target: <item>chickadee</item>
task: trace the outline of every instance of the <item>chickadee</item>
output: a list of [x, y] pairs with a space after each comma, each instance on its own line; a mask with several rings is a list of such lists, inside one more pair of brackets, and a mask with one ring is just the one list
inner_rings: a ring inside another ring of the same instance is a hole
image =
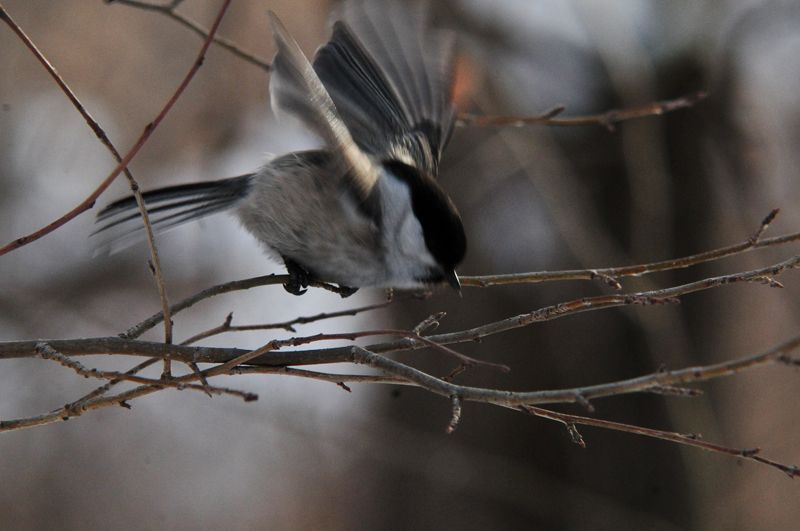
[[[165, 187], [142, 194], [156, 230], [163, 230], [222, 211], [233, 210], [244, 227], [260, 241], [273, 258], [283, 260], [292, 280], [283, 287], [295, 295], [303, 294], [311, 278], [339, 284], [348, 295], [362, 286], [412, 288], [445, 281], [460, 292], [460, 284], [455, 269], [466, 254], [466, 237], [458, 211], [435, 179], [440, 158], [455, 125], [455, 110], [451, 100], [452, 78], [452, 40], [425, 31], [422, 8], [410, 10], [396, 3], [366, 1], [345, 4], [342, 20], [335, 22], [331, 40], [318, 49], [312, 66], [276, 15], [268, 13], [277, 48], [270, 79], [271, 106], [278, 117], [289, 115], [300, 120], [324, 141], [324, 149], [288, 153], [272, 160], [255, 173], [217, 181]], [[133, 196], [110, 204], [98, 214], [98, 222], [107, 222], [97, 232], [135, 222], [140, 217]]]

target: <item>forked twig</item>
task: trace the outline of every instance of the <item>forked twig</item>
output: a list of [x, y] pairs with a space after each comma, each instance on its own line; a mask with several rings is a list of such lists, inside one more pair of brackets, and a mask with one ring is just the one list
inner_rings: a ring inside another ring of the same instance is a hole
[[[178, 12], [177, 8], [180, 3], [172, 2], [168, 4], [157, 4], [134, 0], [105, 0], [108, 4], [115, 3], [145, 10], [154, 11], [159, 12], [175, 20], [191, 30], [202, 38], [207, 39], [210, 32], [204, 28], [198, 23]], [[245, 51], [234, 42], [226, 38], [214, 35], [213, 42], [223, 48], [233, 53], [243, 59], [269, 72], [272, 69], [270, 63], [250, 52]]]
[[[230, 4], [231, 0], [223, 0], [223, 4], [213, 25], [208, 37], [202, 47], [193, 65], [178, 88], [159, 114], [153, 121], [147, 125], [137, 141], [125, 157], [124, 156], [117, 166], [95, 191], [80, 204], [69, 212], [48, 225], [26, 236], [17, 239], [0, 249], [0, 256], [35, 241], [52, 232], [92, 207], [96, 200], [128, 165], [171, 109], [201, 66], [211, 42], [211, 38], [216, 32], [227, 9]], [[10, 25], [29, 47], [33, 46], [31, 42], [11, 19], [0, 5], [0, 19]], [[46, 59], [39, 53], [36, 57], [47, 67]], [[93, 119], [89, 124], [97, 135], [96, 123]], [[63, 90], [69, 90], [63, 82], [59, 84]], [[74, 105], [78, 100], [74, 96], [70, 98]], [[48, 71], [56, 72], [50, 65]]]

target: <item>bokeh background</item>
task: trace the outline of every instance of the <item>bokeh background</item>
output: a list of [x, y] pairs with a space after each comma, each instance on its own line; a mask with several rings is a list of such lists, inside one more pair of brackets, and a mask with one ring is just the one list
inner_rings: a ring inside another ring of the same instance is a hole
[[[164, 391], [132, 402], [132, 410], [105, 408], [72, 421], [0, 435], [0, 529], [524, 529], [794, 530], [800, 520], [800, 484], [763, 465], [630, 435], [583, 427], [586, 450], [572, 443], [562, 426], [499, 408], [468, 403], [456, 434], [446, 436], [449, 402], [415, 389], [353, 385], [351, 394], [331, 384], [274, 376], [252, 376], [217, 381], [261, 395], [255, 404], [193, 392]], [[461, 275], [629, 265], [682, 256], [746, 240], [775, 206], [784, 209], [767, 234], [795, 233], [800, 227], [800, 4], [791, 1], [450, 0], [432, 3], [434, 23], [457, 31], [461, 53], [458, 95], [463, 112], [535, 115], [563, 103], [569, 115], [596, 113], [707, 90], [710, 98], [694, 108], [622, 124], [613, 134], [599, 127], [457, 129], [442, 162], [441, 182], [463, 214], [471, 247]], [[459, 347], [465, 354], [512, 365], [510, 375], [472, 369], [457, 382], [521, 391], [590, 385], [672, 368], [723, 361], [764, 350], [798, 334], [798, 274], [788, 272], [783, 291], [756, 284], [736, 285], [688, 296], [676, 307], [638, 307], [592, 312], [525, 328]], [[3, 6], [47, 56], [118, 147], [124, 153], [170, 97], [192, 63], [202, 42], [196, 35], [160, 14], [95, 0], [4, 0]], [[147, 269], [148, 249], [140, 244], [112, 256], [97, 252], [91, 211], [48, 237], [0, 259], [0, 340], [113, 336], [160, 310], [157, 288]], [[22, 43], [3, 25], [0, 29], [0, 238], [3, 244], [51, 222], [85, 198], [115, 165], [110, 156]], [[306, 133], [276, 125], [268, 105], [268, 73], [215, 46], [185, 94], [129, 167], [143, 188], [247, 173], [277, 153], [316, 145]], [[599, 418], [702, 435], [708, 440], [742, 448], [762, 446], [767, 457], [789, 464], [800, 464], [800, 415], [797, 371], [776, 366], [702, 385], [702, 398], [628, 396], [594, 401]], [[597, 283], [575, 282], [465, 290], [463, 300], [444, 290], [425, 303], [409, 302], [375, 314], [307, 325], [298, 334], [383, 327], [412, 327], [434, 311], [448, 312], [440, 331], [454, 331], [607, 290]], [[178, 300], [214, 284], [278, 271], [232, 219], [221, 215], [158, 237], [169, 297]], [[351, 307], [383, 299], [381, 290], [363, 290], [349, 300], [314, 291], [296, 299], [275, 286], [219, 297], [175, 317], [176, 340], [217, 325], [233, 310], [235, 324], [256, 324]], [[308, 55], [327, 37], [330, 1], [235, 0], [219, 33], [265, 58], [273, 55], [266, 10], [276, 11]], [[0, 418], [10, 419], [48, 412], [83, 395], [96, 385], [49, 361], [4, 360], [0, 372]], [[790, 244], [684, 270], [623, 281], [627, 291], [663, 287], [775, 263], [798, 251]], [[253, 348], [285, 333], [255, 332], [214, 337], [203, 344]], [[450, 372], [451, 362], [421, 350], [395, 357], [438, 375]], [[208, 27], [221, 1], [185, 0], [180, 11]], [[135, 360], [82, 359], [103, 368], [128, 368]], [[101, 205], [127, 193], [122, 177], [100, 200]], [[583, 415], [577, 405], [559, 409]]]

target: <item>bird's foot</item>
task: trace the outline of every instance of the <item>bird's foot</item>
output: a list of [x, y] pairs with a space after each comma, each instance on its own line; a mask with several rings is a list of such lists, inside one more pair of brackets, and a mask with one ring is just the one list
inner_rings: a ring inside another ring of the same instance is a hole
[[289, 293], [297, 296], [302, 295], [307, 292], [307, 288], [310, 281], [310, 275], [304, 268], [291, 259], [284, 258], [284, 261], [291, 280], [283, 285], [284, 289]]

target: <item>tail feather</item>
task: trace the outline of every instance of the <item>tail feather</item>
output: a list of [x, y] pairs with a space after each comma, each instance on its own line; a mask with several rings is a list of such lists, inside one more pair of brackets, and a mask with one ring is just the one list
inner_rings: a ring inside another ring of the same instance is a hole
[[[142, 194], [153, 229], [157, 232], [162, 232], [187, 222], [208, 216], [229, 209], [245, 197], [249, 191], [252, 174], [216, 181], [172, 186], [146, 192]], [[141, 217], [135, 197], [130, 196], [109, 204], [97, 214], [97, 222], [104, 224], [92, 234], [105, 234], [108, 238], [106, 244], [116, 250], [134, 243], [144, 237], [144, 225], [136, 221]]]

